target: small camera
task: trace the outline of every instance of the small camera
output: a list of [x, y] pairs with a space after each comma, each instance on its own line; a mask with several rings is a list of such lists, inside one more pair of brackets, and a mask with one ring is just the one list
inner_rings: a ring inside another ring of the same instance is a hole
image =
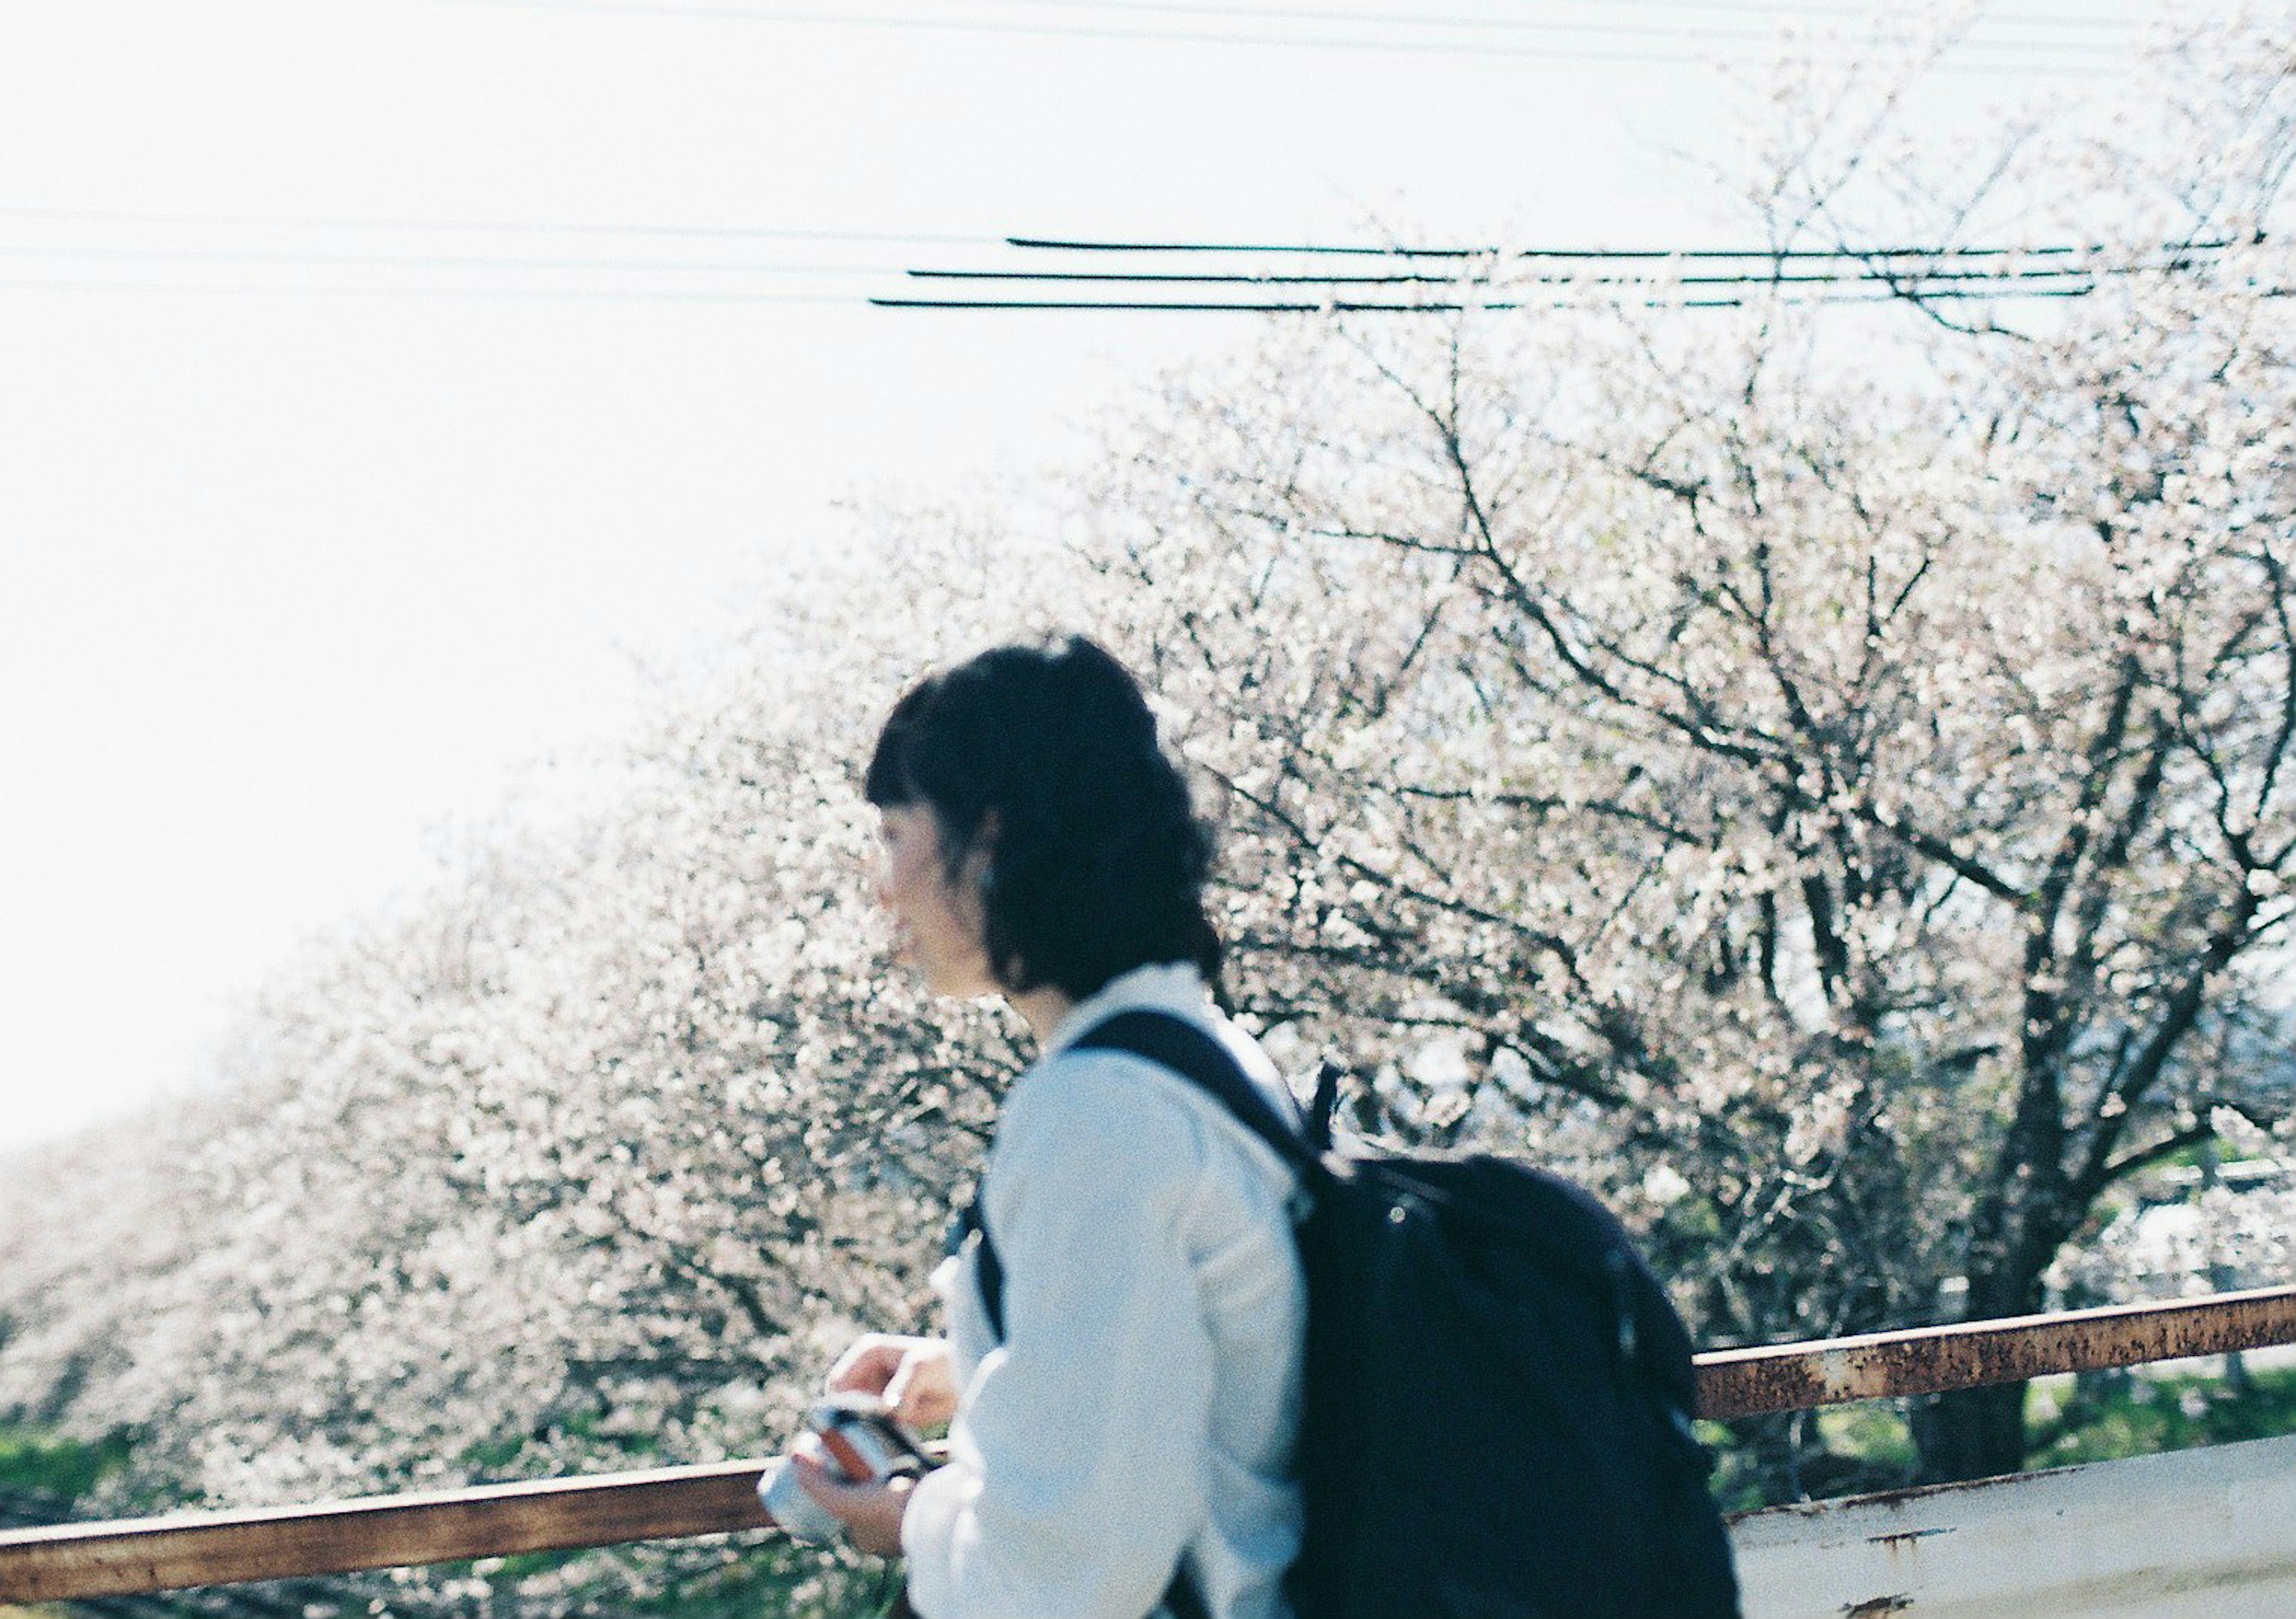
[[[856, 1482], [923, 1473], [931, 1464], [917, 1438], [890, 1416], [890, 1409], [880, 1396], [845, 1391], [824, 1397], [808, 1413], [807, 1429], [797, 1444], [826, 1460], [833, 1470]], [[844, 1527], [805, 1492], [785, 1458], [767, 1466], [757, 1484], [760, 1500], [779, 1526], [796, 1539], [819, 1542], [835, 1540]]]

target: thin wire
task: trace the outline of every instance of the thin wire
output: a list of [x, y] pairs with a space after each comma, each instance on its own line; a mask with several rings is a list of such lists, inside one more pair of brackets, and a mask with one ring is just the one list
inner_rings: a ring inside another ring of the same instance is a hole
[[[872, 307], [911, 309], [1210, 313], [1313, 314], [1395, 313], [1431, 314], [1482, 311], [1557, 310], [1577, 307], [1568, 300], [1402, 303], [1364, 303], [1337, 300], [1292, 303], [1132, 300], [978, 300], [871, 298]], [[1997, 300], [2088, 297], [2093, 287], [2062, 287], [2003, 292], [1945, 289], [1922, 298]], [[1784, 301], [1800, 307], [1915, 301], [1906, 294], [1884, 292], [1789, 298]], [[1638, 307], [1654, 309], [1693, 309], [1742, 307], [1759, 300], [1736, 298], [1645, 300]]]
[[[1526, 279], [1547, 285], [1719, 287], [1833, 286], [1879, 283], [1944, 290], [1940, 283], [1985, 283], [2009, 297], [2013, 287], [2052, 281], [2095, 282], [2097, 276], [2168, 272], [2194, 267], [2194, 255], [2225, 244], [2207, 242], [2160, 249], [2169, 257], [2161, 264], [2015, 264], [2005, 268], [1939, 268], [1956, 260], [1987, 264], [2009, 255], [2060, 257], [2095, 250], [2061, 243], [2024, 249], [1988, 248], [1808, 250], [1776, 255], [1818, 266], [1815, 272], [1766, 269], [1679, 275], [1539, 274]], [[321, 253], [232, 248], [0, 244], [0, 259], [29, 258], [143, 262], [194, 262], [666, 275], [882, 277], [903, 273], [895, 266], [841, 264], [788, 265], [652, 258], [562, 259], [529, 257], [381, 253]], [[1390, 274], [1203, 272], [1080, 271], [911, 268], [904, 273], [915, 280], [1005, 283], [1351, 287], [1458, 284], [1456, 276], [1414, 272]], [[1513, 256], [1522, 261], [1647, 264], [1693, 255], [1640, 250], [1526, 249]], [[654, 288], [556, 288], [534, 291], [586, 297], [673, 298], [690, 296]], [[185, 282], [18, 281], [8, 285], [168, 290]], [[351, 289], [378, 294], [456, 296], [479, 290], [451, 286]], [[1713, 249], [1698, 255], [1711, 263], [1751, 263], [1751, 251]], [[691, 296], [756, 302], [765, 294], [725, 291]], [[1465, 249], [1394, 249], [1400, 256], [1451, 256]], [[290, 284], [258, 282], [242, 284], [248, 290], [296, 290]]]
[[[2194, 267], [2189, 260], [2152, 265], [2072, 266], [2018, 270], [1883, 270], [1845, 268], [1830, 273], [1714, 274], [1676, 276], [1620, 274], [1578, 275], [1546, 274], [1499, 280], [1502, 287], [1525, 280], [1539, 284], [1592, 286], [1679, 285], [1689, 286], [1847, 285], [1863, 282], [2023, 282], [2173, 272]], [[1011, 272], [990, 270], [909, 269], [906, 275], [920, 280], [1045, 283], [1080, 283], [1358, 286], [1382, 285], [1458, 285], [1460, 277], [1416, 273], [1389, 275], [1195, 274], [1156, 272]]]
[[641, 271], [685, 274], [806, 275], [892, 275], [903, 273], [897, 265], [779, 265], [644, 259], [558, 259], [514, 257], [371, 253], [316, 253], [261, 249], [181, 247], [127, 247], [0, 243], [0, 256], [94, 259], [151, 260], [422, 268], [549, 270], [584, 272]]
[[[822, 12], [747, 4], [669, 4], [668, 0], [441, 0], [449, 4], [481, 4], [511, 8], [665, 11], [758, 21], [882, 28], [925, 28], [957, 31], [1266, 44], [1382, 45], [1390, 42], [1284, 33], [1262, 37], [1220, 31], [1132, 29], [1107, 23], [1054, 23], [913, 13]], [[1746, 27], [1713, 28], [1651, 21], [1592, 22], [1546, 18], [1419, 17], [1398, 13], [1366, 14], [1200, 5], [1131, 5], [1102, 4], [1061, 6], [1062, 15], [1095, 12], [1137, 15], [1195, 14], [1258, 22], [1303, 20], [1353, 27], [1383, 27], [1537, 36], [1773, 44], [1780, 37], [1774, 29]], [[2070, 49], [2119, 54], [2121, 47], [2107, 40], [1996, 39], [1958, 41], [1971, 48], [2060, 52]], [[1860, 33], [1856, 45], [1927, 43], [1920, 34]], [[1483, 41], [1460, 41], [1439, 45], [1447, 50], [1482, 49]]]
[[498, 221], [390, 217], [207, 214], [0, 204], [0, 217], [113, 223], [360, 231], [430, 231], [447, 233], [749, 239], [822, 242], [935, 246], [991, 245], [1000, 240], [993, 235], [763, 227], [579, 222]]
[[[976, 300], [871, 298], [873, 307], [908, 309], [1291, 314], [1431, 314], [1488, 311], [1559, 310], [1588, 306], [1570, 300], [1402, 303], [1363, 303], [1335, 300], [1287, 303], [1122, 300]], [[2001, 291], [1948, 288], [1916, 293], [1897, 291], [1791, 297], [1777, 300], [1795, 308], [1945, 300], [2013, 301], [2090, 297], [2096, 289], [2090, 286]], [[1687, 299], [1650, 299], [1618, 306], [1652, 309], [1707, 309], [1743, 307], [1766, 300], [1749, 298], [1718, 297]], [[2250, 288], [2255, 296], [2276, 298], [2296, 296], [2296, 288], [2274, 285]]]
[[[828, 307], [939, 310], [1309, 314], [1415, 314], [1554, 310], [1589, 307], [1590, 300], [1570, 299], [1379, 303], [1338, 300], [1226, 303], [1199, 300], [947, 299], [761, 291], [642, 289], [594, 289], [234, 282], [177, 282], [0, 277], [0, 290], [279, 298], [283, 297]], [[1947, 288], [1921, 291], [1800, 293], [1778, 299], [1791, 307], [1811, 307], [1946, 299], [2005, 301], [2086, 297], [2095, 290], [2092, 285], [2000, 290]], [[1767, 300], [1747, 297], [1708, 297], [1685, 299], [1647, 298], [1622, 307], [1689, 310], [1742, 307]], [[2296, 296], [2296, 289], [2269, 285], [2251, 289], [2259, 297]]]
[[[1693, 286], [1759, 288], [1775, 286], [1845, 288], [1879, 283], [1945, 295], [1946, 286], [1984, 284], [2005, 297], [2026, 296], [2011, 289], [2035, 282], [2077, 282], [2092, 288], [2099, 276], [2173, 272], [2184, 266], [2070, 267], [2020, 272], [1872, 272], [1814, 274], [1761, 275], [1533, 277], [1538, 284], [1593, 287]], [[906, 274], [920, 280], [1078, 284], [1152, 284], [1345, 287], [1459, 284], [1455, 277], [1413, 274], [1392, 276], [1225, 276], [1221, 275], [1020, 273], [912, 270]], [[399, 266], [437, 265], [529, 269], [585, 267], [519, 261], [439, 260], [250, 255], [260, 262]], [[616, 270], [875, 276], [876, 267], [741, 266], [612, 264], [586, 266]], [[683, 290], [644, 288], [566, 289], [561, 288], [506, 289], [442, 285], [429, 289], [447, 295], [498, 291], [511, 296], [554, 294], [676, 298], [690, 296]], [[15, 280], [0, 283], [15, 287], [77, 285], [115, 289], [183, 290], [201, 283], [144, 281], [78, 282]], [[726, 290], [692, 293], [693, 297], [740, 300], [770, 298], [771, 294]], [[297, 290], [295, 283], [246, 282], [233, 284], [250, 291]], [[103, 257], [167, 258], [165, 249], [145, 254], [96, 255]], [[1669, 305], [1698, 307], [1696, 300], [1671, 299]], [[24, 250], [0, 246], [0, 258]], [[427, 290], [412, 286], [396, 289], [412, 294]], [[824, 295], [837, 302], [857, 295]], [[898, 299], [870, 300], [905, 307]], [[1485, 302], [1480, 307], [1515, 307]]]
[[[1242, 19], [1326, 21], [1498, 29], [1534, 26], [1567, 26], [1534, 19], [1424, 17], [1412, 14], [1172, 3], [1162, 0], [998, 0], [1005, 5], [1067, 12], [1098, 12], [1196, 15]], [[1631, 5], [1639, 8], [1707, 13], [1722, 12], [1795, 20], [1833, 18], [1871, 24], [1878, 20], [1874, 7], [1852, 4], [1820, 4], [1788, 7], [1751, 0], [1548, 0], [1549, 4], [1576, 4], [1594, 8]], [[1987, 12], [1976, 19], [1975, 26], [2067, 28], [2127, 32], [2128, 24], [2108, 18]]]
[[[299, 230], [778, 241], [814, 243], [991, 247], [1091, 254], [1195, 254], [1464, 259], [1495, 258], [1559, 261], [1816, 261], [2058, 257], [2109, 252], [2103, 243], [2048, 243], [2028, 246], [1976, 245], [1898, 245], [1857, 249], [1701, 248], [1620, 249], [1136, 241], [948, 233], [881, 232], [822, 228], [565, 221], [517, 221], [392, 217], [213, 214], [0, 203], [0, 218]], [[2175, 252], [2216, 251], [2236, 245], [2228, 238], [2167, 244]]]
[[[1707, 58], [1693, 52], [1627, 52], [1511, 45], [1506, 43], [1341, 37], [1119, 28], [1113, 25], [992, 22], [978, 19], [740, 9], [694, 4], [689, 0], [431, 0], [431, 4], [590, 13], [673, 16], [729, 21], [935, 30], [998, 35], [1362, 51], [1636, 64], [1700, 64]], [[2046, 63], [1972, 61], [1948, 54], [1937, 62], [1936, 71], [2093, 78], [2107, 74], [2104, 66], [2085, 67], [2063, 61], [2062, 42]], [[1692, 30], [1647, 29], [1643, 33], [1675, 38], [1706, 37]], [[1904, 37], [1890, 42], [1872, 37], [1841, 43], [1861, 48], [1886, 43], [1913, 43]]]
[[856, 294], [635, 289], [516, 288], [435, 285], [339, 285], [322, 283], [201, 282], [0, 277], [0, 290], [84, 292], [120, 292], [260, 297], [459, 298], [497, 301], [625, 302], [682, 304], [734, 304], [861, 307], [865, 300]]
[[[2058, 257], [2110, 252], [2107, 245], [2056, 243], [2026, 247], [1992, 245], [1823, 249], [1649, 249], [1441, 247], [1106, 241], [1007, 236], [1005, 244], [1018, 249], [1091, 253], [1160, 253], [1309, 256], [1324, 255], [1403, 258], [1611, 261], [1716, 260], [1800, 261]], [[2209, 239], [2169, 245], [2164, 251], [2215, 251], [2235, 245], [2228, 239]]]

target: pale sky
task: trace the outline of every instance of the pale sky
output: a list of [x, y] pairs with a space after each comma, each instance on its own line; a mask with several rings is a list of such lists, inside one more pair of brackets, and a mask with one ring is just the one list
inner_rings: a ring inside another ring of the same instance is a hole
[[[906, 265], [1026, 268], [1004, 235], [1364, 242], [1384, 228], [1431, 239], [1642, 247], [1742, 241], [1699, 160], [1725, 159], [1742, 101], [1707, 57], [1753, 77], [1780, 22], [1861, 31], [1857, 5], [1554, 0], [1242, 0], [1189, 5], [1093, 0], [9, 0], [0, 22], [0, 1151], [130, 1110], [192, 1077], [234, 1005], [299, 946], [423, 879], [438, 829], [487, 817], [524, 762], [614, 735], [646, 657], [711, 635], [778, 559], [835, 542], [837, 498], [893, 478], [930, 487], [1051, 454], [1066, 423], [1151, 369], [1244, 339], [1251, 317], [898, 312], [865, 307]], [[2067, 66], [2109, 68], [2152, 7], [2129, 0], [2003, 0], [1977, 28], [1932, 111], [1943, 126], [2033, 91], [2079, 91]]]

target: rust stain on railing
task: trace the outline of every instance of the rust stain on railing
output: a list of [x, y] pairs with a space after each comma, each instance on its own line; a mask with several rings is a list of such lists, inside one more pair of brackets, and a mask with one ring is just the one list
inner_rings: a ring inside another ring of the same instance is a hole
[[1711, 1353], [1697, 1357], [1701, 1416], [1737, 1417], [2022, 1381], [2040, 1376], [2246, 1350], [2296, 1341], [2296, 1288], [2282, 1288], [2169, 1303], [1967, 1323], [1802, 1344]]
[[774, 1526], [755, 1490], [763, 1462], [752, 1460], [340, 1501], [320, 1505], [103, 1522], [0, 1533], [0, 1604], [27, 1604], [610, 1545], [646, 1539], [680, 1538]]

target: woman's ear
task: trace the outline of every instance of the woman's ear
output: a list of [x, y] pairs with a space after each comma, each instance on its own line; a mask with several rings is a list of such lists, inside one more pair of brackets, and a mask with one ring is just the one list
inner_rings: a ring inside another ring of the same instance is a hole
[[984, 900], [996, 886], [996, 854], [1002, 824], [994, 808], [985, 811], [971, 842], [964, 866], [964, 878]]

